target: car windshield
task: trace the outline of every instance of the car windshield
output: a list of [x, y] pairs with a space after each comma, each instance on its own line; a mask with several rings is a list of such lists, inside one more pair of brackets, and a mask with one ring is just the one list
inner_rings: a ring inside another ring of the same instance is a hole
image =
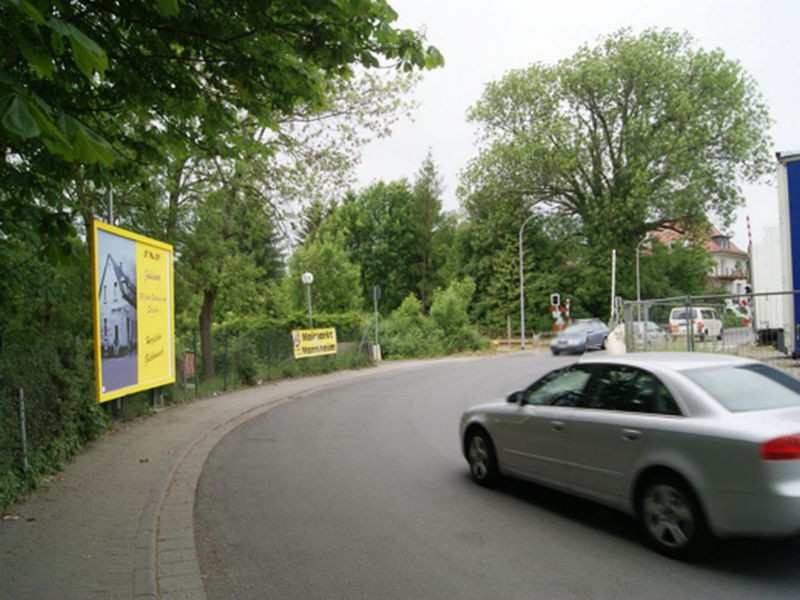
[[584, 323], [573, 323], [567, 327], [564, 331], [564, 333], [571, 334], [582, 333], [587, 330], [587, 325]]
[[684, 371], [684, 374], [710, 394], [726, 408], [733, 412], [740, 412], [791, 407], [800, 407], [800, 381], [774, 368], [760, 364], [731, 367], [720, 367], [696, 369]]
[[[683, 320], [687, 319], [687, 313], [686, 309], [673, 309], [671, 316], [671, 320]], [[691, 313], [694, 313], [694, 309], [692, 309]]]

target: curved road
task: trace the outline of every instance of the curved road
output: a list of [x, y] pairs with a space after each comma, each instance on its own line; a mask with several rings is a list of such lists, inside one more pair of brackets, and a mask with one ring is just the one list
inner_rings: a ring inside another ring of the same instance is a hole
[[268, 598], [291, 599], [342, 598], [606, 598], [616, 600], [621, 597], [667, 599], [796, 598], [800, 587], [799, 540], [772, 542], [739, 541], [726, 543], [714, 558], [702, 564], [684, 564], [661, 557], [641, 546], [634, 521], [612, 510], [533, 485], [510, 481], [491, 491], [472, 484], [457, 439], [457, 423], [463, 408], [522, 387], [541, 373], [575, 359], [521, 353], [503, 357], [470, 359], [372, 378], [328, 389], [282, 406], [240, 426], [218, 444], [207, 461], [197, 491], [195, 510], [195, 539], [209, 598]]

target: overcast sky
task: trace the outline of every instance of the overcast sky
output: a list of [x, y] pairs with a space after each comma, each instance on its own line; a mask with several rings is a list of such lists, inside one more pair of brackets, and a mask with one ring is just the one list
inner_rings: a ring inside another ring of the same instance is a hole
[[[800, 34], [800, 0], [674, 0], [657, 3], [649, 0], [547, 0], [389, 0], [399, 15], [399, 26], [425, 31], [429, 41], [445, 55], [446, 67], [427, 73], [413, 95], [419, 105], [410, 121], [403, 121], [394, 126], [392, 137], [374, 142], [366, 147], [356, 174], [359, 188], [377, 180], [413, 179], [430, 147], [445, 182], [444, 203], [446, 211], [459, 208], [456, 192], [459, 173], [474, 155], [474, 128], [466, 122], [466, 110], [480, 98], [486, 83], [500, 79], [507, 71], [537, 62], [553, 63], [572, 54], [584, 43], [594, 44], [598, 38], [626, 26], [637, 32], [649, 27], [670, 28], [691, 33], [700, 48], [721, 48], [728, 58], [737, 60], [756, 81], [775, 121], [771, 131], [775, 151], [800, 151], [800, 53], [796, 42]], [[747, 206], [737, 213], [737, 221], [731, 230], [738, 246], [747, 249], [745, 214], [750, 214], [754, 243], [762, 241], [764, 227], [777, 225], [777, 193], [775, 184], [745, 187]]]

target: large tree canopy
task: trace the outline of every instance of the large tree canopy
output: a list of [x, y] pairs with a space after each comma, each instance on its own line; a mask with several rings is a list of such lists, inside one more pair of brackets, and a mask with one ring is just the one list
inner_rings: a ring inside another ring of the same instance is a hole
[[754, 83], [737, 62], [727, 59], [720, 50], [708, 51], [695, 48], [690, 36], [674, 32], [649, 30], [637, 36], [625, 29], [602, 39], [598, 46], [582, 46], [575, 55], [554, 65], [537, 64], [511, 72], [500, 81], [488, 85], [481, 100], [470, 110], [470, 118], [481, 127], [481, 153], [467, 169], [463, 189], [465, 196], [489, 187], [496, 194], [519, 197], [545, 211], [579, 216], [587, 244], [604, 246], [639, 238], [649, 229], [679, 221], [690, 229], [714, 214], [726, 222], [743, 201], [739, 182], [758, 178], [770, 170], [767, 129], [771, 120]]
[[243, 111], [264, 126], [273, 126], [280, 115], [293, 114], [300, 103], [318, 107], [327, 101], [332, 83], [351, 74], [354, 65], [374, 66], [387, 59], [406, 69], [442, 64], [441, 55], [433, 48], [425, 48], [416, 33], [391, 27], [397, 15], [385, 0], [345, 0], [334, 2], [297, 2], [277, 1], [250, 3], [239, 0], [159, 0], [152, 2], [41, 0], [1, 0], [0, 9], [0, 146], [27, 159], [38, 153], [42, 141], [49, 150], [71, 161], [112, 163], [116, 152], [131, 152], [131, 125], [157, 134], [168, 130], [186, 135], [192, 143], [213, 144], [218, 136], [238, 122]]
[[273, 152], [277, 141], [286, 140], [286, 118], [306, 118], [333, 105], [357, 68], [389, 63], [404, 70], [441, 65], [444, 60], [434, 47], [426, 47], [420, 34], [392, 27], [397, 15], [385, 0], [343, 0], [335, 2], [244, 2], [240, 0], [159, 0], [144, 2], [45, 0], [0, 0], [0, 148], [4, 154], [0, 169], [4, 188], [0, 193], [0, 232], [10, 233], [12, 227], [47, 233], [46, 222], [54, 221], [63, 229], [75, 204], [63, 193], [74, 181], [91, 182], [85, 192], [137, 176], [124, 170], [163, 161], [165, 152], [180, 161], [190, 157], [244, 157], [253, 152]]

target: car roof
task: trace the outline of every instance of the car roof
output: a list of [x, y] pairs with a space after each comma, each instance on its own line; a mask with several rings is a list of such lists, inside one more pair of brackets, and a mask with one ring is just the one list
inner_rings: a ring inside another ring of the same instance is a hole
[[707, 367], [744, 365], [757, 363], [757, 361], [737, 356], [694, 352], [639, 352], [620, 355], [602, 355], [583, 358], [577, 362], [584, 364], [619, 364], [651, 369], [663, 369], [671, 371], [682, 371]]

